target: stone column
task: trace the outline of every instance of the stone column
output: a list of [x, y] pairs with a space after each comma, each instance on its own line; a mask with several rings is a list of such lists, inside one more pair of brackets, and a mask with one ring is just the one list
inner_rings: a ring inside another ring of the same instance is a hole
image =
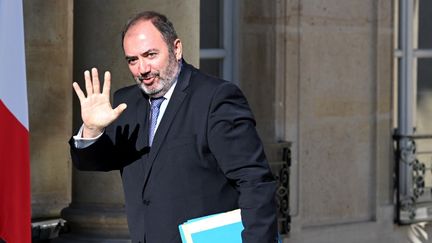
[[68, 146], [66, 142], [71, 133], [72, 119], [72, 95], [71, 91], [72, 69], [72, 13], [73, 1], [39, 0], [24, 0], [24, 10], [25, 39], [29, 110], [30, 131], [32, 219], [35, 221], [59, 217], [61, 209], [68, 205], [71, 199], [71, 171]]
[[[105, 1], [91, 0], [76, 0], [74, 7], [74, 78], [83, 88], [83, 71], [97, 66], [101, 74], [108, 69], [112, 74], [112, 92], [121, 87], [135, 83], [128, 70], [121, 47], [121, 29], [128, 19], [143, 10], [152, 10], [160, 12], [168, 16], [172, 20], [183, 43], [185, 59], [189, 62], [196, 65], [199, 59], [199, 0], [180, 1], [170, 0], [159, 1], [155, 0], [143, 1], [135, 0], [123, 1], [109, 0]], [[130, 242], [124, 209], [124, 200], [119, 171], [105, 173], [99, 172], [84, 172], [73, 170], [72, 186], [72, 202], [69, 207], [64, 209], [62, 214], [70, 226], [71, 232], [63, 235], [59, 241], [64, 242]], [[80, 109], [78, 99], [74, 96], [74, 131], [81, 125]]]

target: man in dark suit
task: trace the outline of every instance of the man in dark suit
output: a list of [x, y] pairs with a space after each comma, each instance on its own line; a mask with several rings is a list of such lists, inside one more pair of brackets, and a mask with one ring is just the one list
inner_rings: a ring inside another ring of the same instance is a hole
[[128, 221], [132, 242], [163, 243], [181, 242], [177, 226], [189, 219], [240, 208], [244, 229], [242, 233], [243, 242], [254, 243], [277, 242], [277, 222], [274, 196], [276, 185], [263, 151], [263, 147], [255, 128], [255, 121], [244, 96], [234, 84], [206, 75], [185, 62], [182, 58], [182, 44], [169, 20], [163, 15], [153, 12], [144, 12], [139, 14], [126, 25], [122, 35], [122, 44], [128, 66], [137, 84], [120, 89], [114, 94], [113, 109], [109, 101], [110, 73], [105, 72], [102, 92], [96, 68], [84, 73], [86, 95], [75, 82], [73, 86], [80, 100], [83, 125], [77, 135], [70, 140], [72, 159], [77, 169], [99, 171], [120, 170], [124, 189]]

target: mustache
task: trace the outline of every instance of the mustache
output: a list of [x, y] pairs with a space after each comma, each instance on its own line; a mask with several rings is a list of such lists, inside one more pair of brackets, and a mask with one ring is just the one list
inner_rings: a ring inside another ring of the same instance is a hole
[[140, 81], [142, 81], [146, 79], [152, 79], [150, 78], [160, 77], [160, 73], [158, 72], [149, 72], [142, 74], [136, 78]]

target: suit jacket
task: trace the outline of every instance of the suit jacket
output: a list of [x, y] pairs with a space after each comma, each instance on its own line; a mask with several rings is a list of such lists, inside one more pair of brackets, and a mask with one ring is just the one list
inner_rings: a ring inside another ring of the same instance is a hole
[[103, 171], [120, 170], [125, 196], [126, 210], [132, 242], [163, 243], [181, 242], [178, 225], [189, 219], [240, 208], [245, 229], [242, 233], [243, 242], [258, 243], [277, 242], [277, 222], [274, 196], [276, 185], [264, 153], [262, 144], [256, 132], [254, 119], [244, 95], [234, 84], [207, 75], [184, 62], [176, 86], [160, 124], [156, 132], [152, 146], [148, 145], [149, 98], [135, 85], [120, 89], [114, 95], [114, 107], [123, 102], [129, 106], [114, 123], [107, 127], [102, 137], [89, 147], [82, 149], [75, 148], [71, 138], [70, 142], [72, 159], [76, 167], [81, 170]]

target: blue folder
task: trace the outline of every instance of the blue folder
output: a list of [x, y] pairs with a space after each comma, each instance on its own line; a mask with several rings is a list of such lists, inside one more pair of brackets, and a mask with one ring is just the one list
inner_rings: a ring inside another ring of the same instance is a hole
[[244, 228], [241, 221], [240, 210], [239, 209], [231, 211], [212, 215], [211, 215], [189, 220], [183, 224], [179, 225], [179, 229], [183, 243], [242, 243], [241, 233]]
[[[242, 243], [241, 232], [243, 231], [244, 227], [241, 220], [241, 212], [239, 208], [235, 210], [211, 215], [189, 220], [179, 226], [180, 235], [183, 243]], [[279, 242], [282, 242], [279, 237]]]

